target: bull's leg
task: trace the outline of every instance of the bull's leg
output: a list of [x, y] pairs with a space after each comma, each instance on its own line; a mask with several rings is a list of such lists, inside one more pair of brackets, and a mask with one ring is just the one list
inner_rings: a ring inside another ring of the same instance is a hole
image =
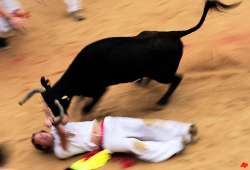
[[135, 81], [137, 83], [135, 84], [139, 84], [138, 85], [143, 87], [148, 85], [150, 82], [152, 80], [146, 77], [142, 77], [144, 78], [141, 78]]
[[83, 107], [82, 112], [86, 114], [90, 113], [90, 112], [93, 108], [98, 102], [99, 100], [100, 102], [100, 99], [103, 95], [105, 93], [106, 89], [102, 90], [101, 90], [93, 96], [93, 100], [90, 102], [89, 102]]
[[[178, 86], [182, 79], [182, 76], [180, 75], [176, 75], [169, 81], [171, 82], [170, 86], [166, 92], [157, 103], [159, 105], [163, 105], [167, 104], [170, 97], [175, 90]], [[163, 81], [160, 82], [164, 83]]]

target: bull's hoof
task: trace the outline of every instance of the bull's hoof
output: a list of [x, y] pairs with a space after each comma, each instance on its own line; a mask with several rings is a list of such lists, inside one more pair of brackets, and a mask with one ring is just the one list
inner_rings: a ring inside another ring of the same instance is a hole
[[165, 105], [162, 105], [156, 104], [153, 108], [154, 111], [159, 111], [163, 109]]
[[158, 105], [162, 107], [169, 103], [169, 100], [164, 98], [165, 99], [161, 99], [157, 102], [157, 106]]

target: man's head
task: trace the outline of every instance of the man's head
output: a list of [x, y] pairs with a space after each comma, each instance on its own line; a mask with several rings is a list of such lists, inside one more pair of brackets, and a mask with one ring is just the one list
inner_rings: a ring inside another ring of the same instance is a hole
[[32, 138], [31, 141], [34, 147], [39, 150], [45, 152], [51, 152], [53, 148], [54, 140], [54, 138], [52, 134], [47, 132], [47, 131], [42, 130], [38, 132], [32, 134]]

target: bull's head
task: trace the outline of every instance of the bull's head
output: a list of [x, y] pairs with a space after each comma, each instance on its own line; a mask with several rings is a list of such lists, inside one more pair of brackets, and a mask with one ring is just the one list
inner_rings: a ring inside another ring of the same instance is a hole
[[41, 84], [43, 87], [44, 88], [39, 88], [33, 89], [29, 92], [27, 94], [19, 103], [21, 105], [25, 103], [28, 99], [34, 95], [34, 94], [39, 93], [41, 94], [45, 102], [52, 112], [55, 117], [59, 116], [63, 117], [62, 116], [65, 112], [70, 104], [71, 98], [70, 98], [59, 92], [57, 92], [50, 86], [49, 81], [48, 79], [45, 79], [45, 77], [41, 77]]

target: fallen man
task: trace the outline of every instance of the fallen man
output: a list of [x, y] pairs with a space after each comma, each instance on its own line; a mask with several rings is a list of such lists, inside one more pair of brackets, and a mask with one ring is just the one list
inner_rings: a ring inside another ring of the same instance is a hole
[[120, 152], [133, 153], [140, 159], [151, 162], [159, 162], [165, 160], [182, 151], [186, 145], [192, 142], [197, 133], [196, 125], [189, 123], [184, 123], [170, 120], [150, 119], [142, 119], [123, 117], [113, 117], [107, 116], [102, 121], [92, 120], [94, 121], [70, 122], [65, 125], [60, 124], [55, 127], [51, 127], [51, 132], [42, 131], [32, 134], [32, 142], [35, 148], [47, 152], [54, 152], [55, 156], [60, 159], [64, 159], [82, 153], [99, 149], [108, 149], [111, 153]]

